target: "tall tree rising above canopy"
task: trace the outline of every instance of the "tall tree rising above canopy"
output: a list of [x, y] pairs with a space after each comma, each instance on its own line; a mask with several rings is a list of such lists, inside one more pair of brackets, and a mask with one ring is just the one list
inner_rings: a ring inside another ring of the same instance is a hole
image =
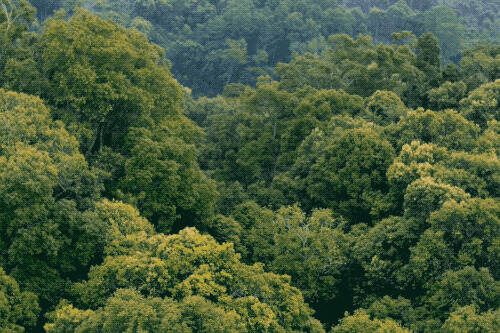
[[135, 30], [128, 30], [114, 23], [101, 19], [82, 9], [78, 9], [67, 21], [63, 16], [64, 12], [45, 22], [40, 44], [42, 52], [43, 74], [51, 82], [50, 86], [42, 95], [54, 108], [54, 116], [64, 121], [69, 129], [79, 137], [81, 148], [87, 159], [105, 170], [110, 170], [112, 174], [106, 190], [110, 196], [116, 196], [138, 205], [143, 213], [162, 231], [169, 232], [174, 225], [176, 231], [187, 225], [201, 226], [210, 217], [214, 202], [212, 194], [216, 192], [214, 186], [199, 169], [196, 159], [197, 152], [193, 142], [201, 133], [183, 114], [179, 104], [182, 99], [182, 88], [172, 76], [163, 51], [159, 46], [149, 43], [144, 35]]
[[180, 115], [178, 104], [181, 97], [181, 86], [172, 78], [168, 65], [162, 61], [164, 53], [160, 47], [150, 44], [144, 36], [136, 31], [126, 29], [97, 17], [80, 8], [67, 22], [63, 17], [64, 12], [45, 22], [41, 40], [43, 74], [52, 84], [41, 96], [57, 108], [55, 116], [66, 122], [79, 136], [83, 152], [87, 155], [100, 150], [105, 146], [119, 150], [131, 126], [159, 120], [167, 116]]

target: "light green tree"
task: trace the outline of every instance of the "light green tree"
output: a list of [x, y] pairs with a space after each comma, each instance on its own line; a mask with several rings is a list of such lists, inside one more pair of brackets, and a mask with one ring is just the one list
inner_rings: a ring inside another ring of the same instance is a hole
[[[138, 215], [137, 211], [121, 203], [104, 202], [98, 206], [99, 214], [107, 217], [105, 252], [107, 256], [102, 264], [92, 267], [88, 280], [76, 285], [75, 290], [79, 297], [79, 304], [90, 311], [74, 309], [71, 304], [63, 303], [55, 311], [46, 327], [49, 331], [60, 332], [66, 329], [83, 330], [87, 327], [101, 328], [105, 331], [117, 326], [125, 330], [139, 324], [145, 331], [153, 331], [172, 323], [179, 329], [189, 328], [193, 331], [234, 331], [263, 332], [267, 331], [290, 332], [323, 332], [323, 327], [311, 316], [312, 311], [305, 303], [299, 290], [290, 286], [290, 277], [264, 272], [262, 265], [257, 264], [250, 266], [241, 263], [231, 243], [219, 245], [211, 236], [200, 234], [195, 228], [186, 228], [178, 234], [168, 236], [151, 232], [151, 226]], [[150, 321], [146, 321], [138, 312], [142, 307]], [[115, 313], [124, 318], [117, 322]], [[128, 309], [124, 314], [120, 309]]]
[[167, 116], [180, 115], [178, 104], [181, 98], [181, 89], [178, 83], [173, 79], [168, 66], [165, 62], [163, 50], [158, 46], [148, 43], [147, 39], [138, 31], [128, 30], [111, 22], [103, 20], [82, 9], [78, 9], [72, 17], [67, 20], [63, 19], [66, 13], [62, 12], [45, 22], [41, 40], [41, 53], [43, 73], [50, 81], [50, 88], [43, 92], [42, 97], [55, 107], [55, 116], [68, 124], [69, 128], [78, 136], [82, 151], [87, 156], [100, 151], [106, 146], [120, 150], [129, 128], [151, 120], [157, 121]]
[[37, 298], [35, 294], [28, 292], [22, 292], [19, 287], [18, 283], [11, 277], [7, 275], [4, 270], [0, 266], [0, 329], [4, 332], [23, 332], [27, 329], [33, 328], [37, 321], [40, 310]]
[[370, 331], [371, 332], [379, 332], [402, 333], [406, 333], [411, 331], [402, 327], [396, 322], [388, 318], [383, 320], [375, 319], [370, 318], [370, 315], [363, 310], [358, 310], [352, 315], [347, 316], [342, 319], [338, 325], [332, 328], [332, 333], [358, 333]]

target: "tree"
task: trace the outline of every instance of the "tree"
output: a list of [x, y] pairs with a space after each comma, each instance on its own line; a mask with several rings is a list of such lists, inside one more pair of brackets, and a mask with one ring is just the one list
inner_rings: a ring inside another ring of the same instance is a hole
[[236, 243], [235, 247], [242, 256], [242, 260], [247, 264], [251, 264], [259, 262], [268, 265], [273, 260], [274, 252], [273, 248], [274, 240], [274, 234], [275, 230], [273, 221], [275, 217], [273, 211], [261, 207], [253, 201], [247, 201], [233, 208], [231, 217], [238, 223], [241, 229], [241, 235], [239, 235], [241, 243]]
[[439, 42], [435, 35], [431, 33], [425, 33], [416, 40], [415, 51], [417, 53], [416, 66], [419, 69], [425, 74], [425, 78], [420, 86], [417, 86], [415, 94], [419, 101], [413, 101], [412, 106], [428, 106], [428, 96], [426, 96], [426, 91], [439, 86], [441, 78], [441, 49], [439, 46]]
[[[179, 329], [187, 327], [195, 331], [214, 328], [207, 326], [211, 322], [215, 328], [253, 332], [269, 330], [323, 332], [320, 323], [311, 317], [312, 312], [305, 303], [299, 290], [291, 286], [289, 277], [264, 272], [261, 264], [250, 266], [241, 263], [239, 255], [235, 253], [232, 243], [217, 244], [211, 236], [203, 235], [193, 228], [186, 228], [178, 234], [169, 236], [151, 233], [152, 227], [138, 216], [137, 211], [121, 203], [108, 203], [100, 206], [101, 214], [107, 214], [109, 223], [106, 232], [105, 258], [103, 263], [92, 268], [88, 280], [76, 285], [75, 290], [80, 298], [78, 304], [89, 310], [76, 310], [69, 304], [62, 304], [51, 317], [51, 321], [46, 327], [57, 332], [59, 327], [78, 330], [88, 327], [121, 327], [129, 330], [131, 325], [153, 325], [150, 329], [165, 327], [160, 325], [176, 324]], [[126, 309], [125, 317], [117, 322], [115, 313], [122, 313], [119, 309]], [[140, 308], [149, 320], [138, 319]]]
[[421, 327], [416, 326], [420, 323], [421, 309], [413, 307], [410, 300], [402, 297], [392, 298], [388, 296], [383, 297], [378, 299], [371, 304], [366, 310], [366, 312], [376, 319], [391, 319], [397, 322], [404, 327], [408, 327], [414, 330]]
[[376, 46], [371, 37], [364, 35], [359, 35], [356, 40], [344, 34], [330, 36], [329, 41], [332, 45], [330, 49], [324, 52], [324, 57], [326, 61], [334, 64], [339, 67], [339, 78], [347, 84], [345, 89], [349, 93], [356, 94], [367, 97], [371, 95], [378, 90], [383, 90], [394, 91], [401, 97], [409, 94], [410, 97], [414, 86], [418, 85], [423, 77], [423, 73], [415, 66], [416, 56], [412, 51], [408, 45], [394, 45], [390, 46], [381, 44]]
[[278, 158], [280, 151], [280, 138], [284, 122], [292, 116], [291, 110], [298, 101], [286, 92], [278, 90], [277, 82], [269, 82], [261, 81], [256, 90], [244, 98], [246, 117], [251, 126], [246, 128], [240, 127], [243, 139], [245, 142], [239, 149], [236, 155], [236, 162], [241, 171], [246, 179], [237, 179], [247, 185], [259, 180], [269, 183], [277, 173], [278, 167]]
[[96, 311], [88, 310], [83, 311], [73, 307], [71, 304], [61, 303], [57, 308], [55, 312], [49, 315], [49, 320], [54, 321], [43, 326], [46, 332], [65, 332], [72, 331], [76, 332], [89, 331], [112, 332], [125, 332], [133, 329], [151, 332], [160, 330], [166, 332], [192, 332], [189, 328], [181, 322], [181, 312], [178, 306], [171, 299], [151, 298], [146, 298], [133, 289], [120, 289], [111, 297], [105, 307]]
[[406, 108], [404, 104], [401, 100], [395, 93], [387, 91], [377, 91], [365, 101], [366, 109], [366, 118], [367, 120], [382, 126], [398, 122], [400, 118], [406, 115]]
[[197, 152], [193, 143], [194, 136], [201, 135], [197, 127], [193, 126], [189, 121], [181, 122], [174, 119], [168, 119], [150, 129], [144, 128], [132, 129], [128, 139], [128, 144], [130, 148], [129, 156], [125, 162], [124, 176], [120, 181], [119, 186], [125, 197], [131, 196], [130, 200], [135, 203], [143, 215], [149, 219], [156, 226], [157, 230], [166, 233], [175, 232], [187, 226], [195, 226], [206, 230], [208, 221], [212, 218], [216, 197], [215, 184], [204, 175], [197, 165]]
[[42, 22], [48, 17], [52, 15], [56, 11], [61, 8], [69, 11], [73, 10], [76, 6], [84, 4], [84, 1], [80, 0], [30, 0], [30, 2], [36, 9], [37, 13], [37, 17], [40, 22]]
[[482, 134], [479, 139], [478, 152], [492, 152], [497, 154], [497, 156], [500, 156], [500, 122], [496, 121], [489, 121], [487, 127]]
[[345, 223], [342, 218], [334, 216], [330, 210], [316, 210], [308, 217], [296, 206], [283, 207], [277, 211], [272, 227], [274, 240], [271, 250], [273, 254], [273, 259], [268, 266], [273, 272], [290, 275], [292, 284], [297, 287], [303, 292], [305, 300], [317, 311], [317, 317], [327, 324], [331, 324], [342, 312], [341, 306], [345, 303], [344, 296], [342, 275], [346, 270], [348, 259], [347, 250], [351, 244], [348, 238], [343, 231]]
[[[392, 33], [407, 30], [419, 35], [430, 32], [438, 36], [447, 62], [452, 61], [457, 62], [462, 46], [474, 45], [481, 41], [488, 41], [492, 44], [498, 40], [497, 18], [498, 6], [490, 1], [469, 1], [465, 4], [455, 0], [405, 0], [343, 0], [303, 0], [298, 2], [286, 1], [242, 0], [238, 1], [216, 0], [168, 0], [99, 0], [95, 1], [65, 0], [53, 0], [42, 2], [34, 0], [40, 19], [45, 18], [55, 8], [60, 7], [70, 11], [77, 2], [93, 11], [102, 18], [112, 20], [129, 28], [135, 28], [147, 35], [149, 39], [165, 48], [175, 76], [182, 84], [191, 87], [195, 96], [207, 95], [214, 96], [222, 92], [227, 81], [253, 85], [259, 76], [274, 73], [273, 67], [280, 62], [288, 62], [298, 54], [303, 56], [306, 51], [319, 55], [324, 48], [324, 42], [331, 34], [345, 34], [352, 37], [370, 32], [376, 43], [390, 43]], [[228, 51], [234, 55], [241, 53], [245, 56], [227, 57]], [[325, 86], [319, 88], [338, 89], [342, 86]], [[379, 71], [372, 69], [370, 75], [377, 76]], [[318, 74], [321, 79], [328, 79], [328, 75]], [[389, 90], [388, 84], [377, 88]], [[320, 42], [321, 47], [308, 47]], [[227, 48], [228, 39], [234, 45]], [[399, 86], [391, 82], [392, 87]], [[366, 94], [371, 95], [375, 89]]]
[[[443, 203], [440, 208], [431, 213], [427, 221], [430, 226], [423, 234], [416, 246], [411, 249], [412, 253], [409, 266], [413, 271], [416, 277], [423, 283], [436, 278], [442, 273], [443, 269], [453, 270], [458, 269], [488, 267], [494, 279], [498, 276], [498, 267], [496, 263], [498, 254], [497, 243], [499, 225], [497, 215], [498, 204], [494, 200], [466, 199], [459, 201], [455, 199], [449, 200]], [[461, 303], [466, 306], [469, 303]]]
[[375, 332], [381, 332], [402, 333], [409, 332], [411, 331], [402, 327], [396, 322], [390, 318], [382, 320], [376, 319], [371, 319], [369, 314], [368, 314], [363, 310], [358, 310], [352, 315], [344, 317], [337, 326], [332, 327], [332, 333], [359, 333], [368, 331]]
[[433, 143], [439, 146], [454, 150], [460, 150], [469, 151], [475, 148], [478, 135], [480, 131], [479, 127], [466, 119], [458, 113], [452, 110], [447, 110], [443, 112], [436, 112], [429, 110], [425, 111], [423, 108], [419, 108], [413, 111], [408, 111], [407, 116], [401, 119], [396, 126], [387, 128], [396, 148], [402, 147], [405, 144], [409, 144], [413, 141], [417, 140], [423, 143]]
[[483, 268], [477, 270], [469, 266], [457, 271], [447, 271], [439, 277], [439, 278], [431, 287], [425, 299], [426, 303], [430, 306], [434, 315], [442, 319], [446, 319], [451, 311], [467, 305], [476, 305], [481, 312], [485, 312], [489, 310], [496, 310], [499, 300], [499, 295], [500, 283], [491, 276], [487, 268]]
[[[200, 167], [205, 170], [216, 170], [223, 167], [226, 162], [226, 154], [237, 151], [241, 143], [241, 138], [237, 130], [242, 120], [241, 113], [243, 106], [240, 100], [225, 98], [221, 96], [209, 99], [205, 97], [195, 99], [187, 95], [183, 104], [186, 116], [192, 120], [203, 129], [205, 135], [201, 137], [202, 147], [199, 158]], [[226, 171], [217, 173], [213, 176], [218, 179], [230, 179], [231, 175]]]
[[439, 209], [447, 200], [453, 199], [457, 201], [461, 201], [470, 197], [470, 195], [460, 188], [444, 183], [438, 181], [430, 177], [423, 177], [414, 181], [407, 187], [404, 199], [405, 216], [408, 217], [422, 218], [423, 220], [427, 219], [432, 212]]
[[461, 81], [454, 83], [447, 81], [438, 88], [435, 88], [428, 91], [429, 104], [432, 108], [437, 110], [450, 109], [455, 109], [460, 106], [460, 102], [466, 95], [467, 87], [465, 83]]
[[[384, 296], [401, 297], [399, 296], [409, 297], [413, 291], [411, 277], [408, 277], [405, 271], [405, 266], [410, 257], [410, 250], [418, 241], [423, 231], [423, 223], [413, 218], [395, 216], [381, 220], [372, 228], [363, 230], [353, 240], [351, 259], [351, 267], [361, 266], [356, 270], [351, 268], [353, 273], [359, 275], [351, 283], [352, 292], [356, 301], [355, 306], [366, 306], [374, 300]], [[387, 317], [397, 318], [395, 312]], [[377, 318], [386, 318], [386, 316], [377, 316]]]
[[306, 179], [305, 190], [313, 201], [315, 207], [330, 208], [347, 218], [353, 224], [362, 222], [369, 223], [374, 219], [384, 216], [391, 210], [391, 204], [387, 194], [389, 189], [386, 177], [387, 170], [394, 157], [394, 151], [390, 144], [376, 132], [371, 129], [358, 129], [348, 130], [341, 136], [332, 140], [321, 153], [316, 163], [312, 166]]
[[497, 58], [500, 53], [500, 47], [493, 45], [483, 44], [464, 51], [462, 59], [460, 61], [461, 69], [468, 75], [463, 78], [469, 90], [477, 89], [480, 85], [497, 80], [500, 72], [500, 67], [498, 64]]
[[40, 311], [36, 295], [29, 292], [21, 291], [17, 282], [11, 277], [7, 275], [4, 270], [0, 266], [0, 329], [5, 332], [22, 332], [26, 329], [33, 328], [37, 321], [37, 317]]
[[1, 249], [3, 266], [20, 284], [23, 289], [34, 292], [40, 297], [40, 304], [44, 310], [51, 304], [57, 303], [58, 299], [55, 295], [64, 295], [71, 280], [82, 278], [90, 265], [99, 259], [99, 251], [95, 249], [99, 238], [98, 222], [90, 210], [98, 199], [101, 188], [96, 170], [89, 169], [84, 158], [78, 151], [78, 143], [64, 128], [61, 122], [53, 122], [47, 109], [39, 98], [0, 90], [0, 198]]
[[417, 67], [423, 71], [427, 75], [432, 75], [438, 73], [441, 66], [441, 50], [438, 44], [438, 38], [431, 33], [426, 33], [421, 36], [417, 39], [417, 43], [416, 48], [420, 51], [417, 56]]
[[6, 82], [5, 74], [5, 68], [9, 61], [21, 61], [26, 58], [26, 54], [30, 54], [31, 50], [29, 46], [30, 42], [34, 35], [29, 32], [31, 26], [36, 25], [35, 10], [27, 0], [2, 0], [0, 3], [0, 42], [2, 45], [0, 52], [0, 87], [4, 86]]
[[277, 75], [280, 79], [280, 88], [288, 91], [292, 91], [305, 86], [310, 86], [317, 89], [337, 89], [345, 87], [345, 83], [338, 77], [337, 70], [334, 65], [321, 59], [319, 55], [308, 53], [304, 55], [295, 57], [288, 63], [278, 63], [275, 70]]
[[163, 62], [163, 52], [160, 47], [148, 43], [147, 39], [137, 31], [128, 30], [110, 22], [102, 20], [82, 9], [78, 9], [68, 21], [63, 20], [64, 13], [60, 13], [55, 17], [46, 21], [41, 38], [41, 50], [44, 75], [50, 80], [52, 86], [41, 95], [51, 105], [55, 107], [55, 117], [64, 120], [80, 140], [82, 152], [88, 157], [92, 153], [99, 152], [105, 146], [120, 150], [128, 129], [151, 119], [157, 121], [168, 115], [173, 116], [180, 114], [178, 103], [181, 98], [181, 88], [170, 74], [169, 67]]
[[477, 197], [481, 197], [496, 196], [497, 191], [498, 181], [494, 179], [500, 167], [500, 163], [496, 154], [491, 152], [478, 154], [473, 154], [462, 152], [454, 152], [432, 144], [422, 144], [418, 141], [414, 141], [409, 145], [404, 145], [401, 150], [400, 154], [389, 168], [387, 174], [393, 195], [398, 207], [402, 203], [404, 194], [411, 183], [422, 177], [433, 177], [443, 183], [459, 187], [470, 195]]
[[499, 310], [491, 310], [483, 313], [479, 313], [477, 306], [469, 305], [459, 308], [450, 314], [450, 315], [443, 325], [443, 331], [452, 333], [465, 332], [475, 332], [479, 331], [492, 332], [496, 331], [500, 328], [499, 315]]
[[500, 97], [500, 79], [498, 79], [494, 82], [487, 83], [474, 90], [464, 99], [460, 101], [461, 112], [467, 119], [472, 121], [478, 125], [483, 129], [487, 126], [488, 121], [495, 120], [500, 121], [500, 109], [499, 105]]
[[456, 261], [460, 266], [469, 265], [477, 267], [488, 267], [495, 280], [500, 276], [500, 268], [498, 264], [498, 257], [500, 250], [497, 245], [500, 244], [500, 225], [499, 212], [500, 206], [499, 202], [493, 199], [471, 199], [460, 202], [452, 201], [445, 202], [440, 209], [432, 213], [429, 219], [432, 230], [439, 230], [444, 232], [443, 237], [449, 247], [453, 250]]

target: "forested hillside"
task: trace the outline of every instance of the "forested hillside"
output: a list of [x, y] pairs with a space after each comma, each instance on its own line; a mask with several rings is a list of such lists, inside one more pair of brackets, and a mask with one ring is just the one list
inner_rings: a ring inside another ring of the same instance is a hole
[[341, 0], [0, 0], [0, 331], [7, 332], [500, 332], [500, 5], [495, 0], [373, 0], [367, 1]]
[[167, 58], [172, 64], [172, 73], [180, 83], [191, 88], [196, 96], [205, 95], [213, 96], [223, 91], [224, 86], [230, 83], [254, 84], [259, 76], [268, 74], [277, 79], [274, 68], [278, 62], [289, 62], [295, 55], [310, 51], [320, 53], [328, 46], [327, 39], [332, 34], [345, 33], [354, 38], [359, 34], [370, 34], [376, 43], [392, 43], [392, 33], [407, 30], [418, 36], [429, 31], [438, 37], [444, 63], [459, 63], [461, 51], [484, 41], [494, 44], [500, 44], [500, 3], [495, 0], [271, 0], [51, 0], [32, 0], [33, 5], [38, 9], [38, 20], [44, 20], [55, 9], [61, 7], [71, 10], [78, 3], [102, 17], [139, 30], [147, 35], [150, 40], [165, 48]]

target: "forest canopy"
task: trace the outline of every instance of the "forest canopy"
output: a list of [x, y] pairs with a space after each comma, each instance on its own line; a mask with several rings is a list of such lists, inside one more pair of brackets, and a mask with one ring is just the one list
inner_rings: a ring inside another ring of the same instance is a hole
[[500, 8], [498, 1], [412, 0], [95, 0], [0, 0], [0, 330], [10, 332], [496, 332], [500, 331]]

